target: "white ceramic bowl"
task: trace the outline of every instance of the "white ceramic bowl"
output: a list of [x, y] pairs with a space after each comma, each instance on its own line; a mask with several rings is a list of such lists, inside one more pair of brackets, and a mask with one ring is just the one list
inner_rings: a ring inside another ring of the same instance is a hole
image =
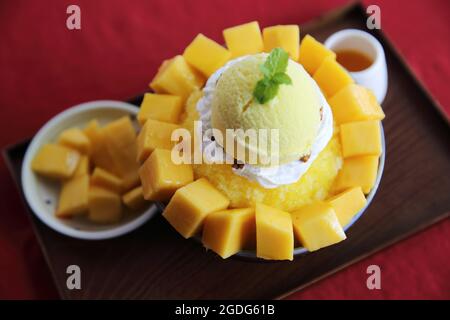
[[380, 42], [372, 35], [364, 31], [356, 29], [344, 29], [332, 34], [324, 43], [326, 47], [334, 51], [344, 50], [343, 49], [360, 51], [372, 59], [373, 61], [371, 66], [364, 70], [356, 72], [349, 72], [356, 82], [372, 90], [380, 104], [383, 102], [387, 92], [388, 82], [387, 67], [384, 50]]
[[32, 210], [41, 221], [54, 230], [65, 235], [76, 238], [92, 240], [108, 239], [122, 235], [134, 230], [154, 216], [157, 211], [156, 207], [152, 202], [140, 212], [128, 214], [118, 223], [103, 225], [92, 223], [84, 217], [78, 217], [71, 219], [61, 219], [56, 217], [54, 213], [56, 208], [60, 188], [60, 184], [35, 174], [31, 169], [31, 162], [39, 148], [45, 143], [54, 142], [60, 133], [64, 130], [74, 126], [83, 127], [92, 119], [96, 119], [103, 125], [125, 115], [136, 116], [138, 109], [134, 106], [125, 102], [104, 100], [84, 103], [74, 106], [57, 115], [45, 124], [33, 138], [26, 152], [22, 167], [22, 188], [26, 199]]

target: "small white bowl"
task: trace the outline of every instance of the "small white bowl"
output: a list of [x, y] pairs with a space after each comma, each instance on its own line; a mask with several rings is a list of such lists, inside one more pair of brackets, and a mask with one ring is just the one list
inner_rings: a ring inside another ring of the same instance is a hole
[[102, 125], [125, 115], [136, 116], [138, 111], [136, 107], [128, 103], [118, 101], [100, 100], [76, 105], [55, 116], [42, 127], [32, 140], [26, 152], [22, 167], [22, 188], [26, 199], [32, 210], [39, 219], [49, 227], [58, 232], [68, 236], [81, 239], [96, 240], [112, 238], [125, 234], [138, 228], [156, 214], [157, 208], [152, 202], [140, 212], [128, 214], [120, 221], [114, 224], [103, 225], [92, 223], [84, 217], [78, 217], [71, 219], [61, 219], [56, 217], [55, 213], [60, 187], [59, 183], [44, 178], [34, 173], [31, 169], [31, 162], [40, 147], [45, 143], [54, 142], [62, 131], [71, 127], [84, 127], [90, 120], [95, 118]]
[[361, 30], [355, 29], [344, 29], [333, 34], [324, 42], [325, 46], [333, 51], [337, 51], [347, 49], [359, 51], [371, 58], [373, 62], [370, 67], [364, 70], [356, 72], [349, 72], [356, 82], [372, 90], [380, 104], [383, 102], [387, 92], [388, 82], [387, 67], [384, 50], [380, 42], [370, 34]]

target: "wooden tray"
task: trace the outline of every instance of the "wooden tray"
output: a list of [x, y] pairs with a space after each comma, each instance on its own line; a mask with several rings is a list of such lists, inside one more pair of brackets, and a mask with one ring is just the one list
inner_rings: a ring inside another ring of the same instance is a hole
[[[392, 46], [380, 32], [374, 31], [374, 35], [380, 40], [385, 49], [389, 72], [389, 91], [383, 106], [387, 117], [384, 123], [387, 147], [385, 171], [377, 195], [369, 208], [349, 231], [347, 240], [331, 247], [299, 257], [292, 262], [253, 262], [234, 258], [223, 260], [211, 252], [206, 252], [199, 243], [183, 239], [159, 216], [131, 234], [116, 239], [101, 241], [86, 241], [68, 238], [53, 231], [38, 221], [28, 208], [29, 215], [60, 294], [63, 299], [90, 299], [95, 298], [118, 299], [156, 299], [275, 298], [280, 298], [336, 271], [448, 216], [450, 209], [450, 128], [435, 102], [416, 79]], [[302, 34], [310, 33], [322, 41], [333, 32], [345, 28], [365, 29], [365, 13], [361, 5], [355, 4], [301, 27]], [[20, 191], [20, 167], [28, 143], [24, 142], [4, 149], [4, 155]], [[82, 273], [82, 289], [70, 291], [66, 287], [66, 267], [72, 264], [80, 265]], [[139, 98], [132, 102], [139, 103]]]

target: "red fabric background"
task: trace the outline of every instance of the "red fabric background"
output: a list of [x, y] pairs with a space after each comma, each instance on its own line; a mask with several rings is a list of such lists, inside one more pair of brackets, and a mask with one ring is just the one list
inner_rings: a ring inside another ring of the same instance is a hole
[[[293, 0], [227, 1], [200, 0], [128, 1], [96, 0], [26, 1], [0, 1], [0, 147], [30, 136], [51, 117], [66, 108], [77, 103], [97, 99], [126, 99], [145, 90], [161, 60], [180, 52], [199, 31], [217, 40], [221, 40], [221, 29], [257, 18], [263, 27], [267, 25], [305, 22], [326, 11], [345, 3], [347, 1], [297, 1]], [[421, 233], [368, 258], [292, 296], [299, 299], [310, 298], [359, 298], [363, 299], [398, 298], [450, 298], [450, 221], [444, 221]], [[382, 28], [400, 50], [414, 70], [436, 98], [450, 114], [450, 64], [449, 60], [450, 4], [449, 0], [406, 1], [365, 1], [366, 5], [376, 3], [382, 8]], [[0, 161], [0, 298], [57, 298], [50, 275], [15, 188], [3, 161]], [[66, 9], [69, 4], [80, 4], [82, 15], [82, 31], [70, 31], [65, 27]], [[382, 270], [382, 290], [369, 291], [366, 287], [366, 267], [372, 264], [378, 264]]]

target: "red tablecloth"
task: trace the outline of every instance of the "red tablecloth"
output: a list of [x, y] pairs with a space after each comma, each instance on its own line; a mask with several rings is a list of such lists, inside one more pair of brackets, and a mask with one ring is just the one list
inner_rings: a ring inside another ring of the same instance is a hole
[[[105, 0], [87, 1], [73, 0], [47, 1], [0, 1], [0, 147], [30, 136], [51, 117], [65, 108], [83, 101], [106, 98], [113, 99], [125, 99], [144, 91], [161, 60], [180, 52], [199, 31], [220, 41], [222, 28], [257, 19], [264, 26], [268, 25], [305, 22], [326, 11], [345, 3], [347, 1], [300, 1], [290, 0], [230, 1], [197, 0], [125, 1]], [[445, 221], [411, 238], [370, 257], [292, 296], [300, 298], [450, 298], [450, 221]], [[450, 4], [449, 0], [405, 1], [384, 1], [375, 1], [381, 8], [382, 28], [398, 47], [407, 60], [435, 97], [450, 113], [450, 64], [449, 60]], [[2, 160], [0, 166], [0, 298], [53, 298], [57, 297], [50, 275], [22, 206], [17, 192]], [[77, 4], [81, 7], [82, 31], [69, 31], [66, 27], [66, 9], [69, 4]], [[372, 264], [378, 264], [382, 270], [382, 290], [369, 291], [366, 286], [366, 267]], [[365, 5], [374, 3], [366, 0]]]

